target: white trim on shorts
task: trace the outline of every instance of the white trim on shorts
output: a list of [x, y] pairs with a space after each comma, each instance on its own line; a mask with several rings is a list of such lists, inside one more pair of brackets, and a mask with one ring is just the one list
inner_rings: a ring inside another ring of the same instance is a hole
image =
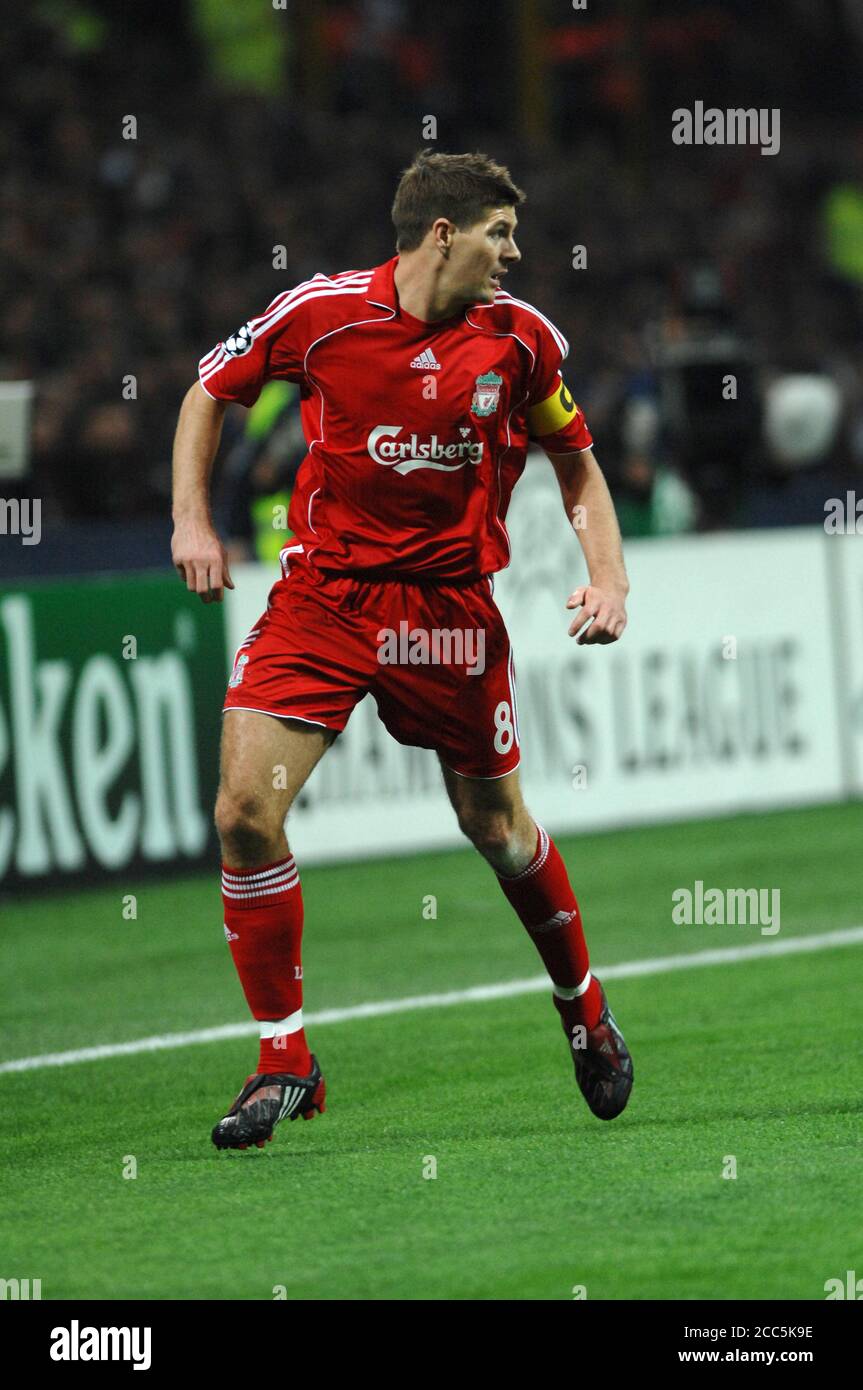
[[293, 719], [313, 725], [326, 728], [333, 732], [338, 733], [343, 731], [332, 724], [328, 724], [321, 720], [316, 720], [294, 714], [289, 714], [255, 707], [231, 705], [226, 705], [221, 709], [222, 714], [235, 710], [241, 710], [259, 713], [282, 719]]
[[457, 770], [444, 763], [438, 754], [441, 765], [449, 771], [468, 780], [500, 780], [518, 769], [520, 765], [521, 759], [510, 769], [506, 772], [499, 774], [485, 775], [464, 773]]

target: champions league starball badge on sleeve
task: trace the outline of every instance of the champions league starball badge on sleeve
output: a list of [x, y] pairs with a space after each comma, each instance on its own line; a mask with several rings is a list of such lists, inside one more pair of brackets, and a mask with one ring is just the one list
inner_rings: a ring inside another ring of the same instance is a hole
[[243, 355], [251, 349], [253, 341], [253, 335], [250, 325], [246, 323], [224, 341], [224, 349], [231, 357], [238, 357]]

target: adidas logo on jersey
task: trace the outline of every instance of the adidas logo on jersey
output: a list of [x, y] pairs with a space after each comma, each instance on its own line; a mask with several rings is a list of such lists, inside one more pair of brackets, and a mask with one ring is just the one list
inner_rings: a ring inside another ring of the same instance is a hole
[[436, 359], [431, 349], [425, 349], [419, 355], [414, 358], [410, 364], [411, 368], [416, 368], [426, 370], [440, 370], [441, 365]]

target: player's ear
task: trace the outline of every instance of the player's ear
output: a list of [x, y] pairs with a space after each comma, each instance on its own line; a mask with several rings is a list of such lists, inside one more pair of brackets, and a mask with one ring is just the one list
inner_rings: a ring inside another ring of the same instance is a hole
[[432, 225], [435, 247], [444, 255], [448, 254], [451, 248], [453, 238], [457, 229], [454, 224], [444, 217], [438, 217]]

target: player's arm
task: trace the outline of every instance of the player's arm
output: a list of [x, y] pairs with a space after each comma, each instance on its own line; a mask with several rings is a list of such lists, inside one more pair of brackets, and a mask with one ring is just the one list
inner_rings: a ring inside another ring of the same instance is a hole
[[234, 588], [224, 547], [214, 528], [210, 508], [210, 481], [213, 463], [219, 446], [226, 402], [211, 397], [197, 381], [188, 391], [181, 406], [173, 448], [173, 482], [172, 513], [174, 524], [172, 543], [172, 560], [188, 590], [199, 594], [204, 603], [221, 601], [224, 587]]
[[221, 601], [224, 586], [233, 589], [226, 551], [214, 529], [210, 509], [209, 488], [213, 462], [218, 449], [226, 405], [234, 402], [250, 409], [258, 399], [266, 381], [276, 378], [302, 383], [308, 344], [316, 334], [309, 331], [308, 314], [326, 293], [327, 277], [317, 276], [290, 290], [281, 292], [260, 316], [252, 318], [210, 351], [199, 361], [199, 382], [190, 388], [182, 405], [175, 439], [173, 512], [175, 527], [172, 549], [173, 562], [190, 590], [198, 593], [204, 602]]
[[589, 446], [573, 453], [558, 454], [545, 449], [556, 474], [567, 516], [581, 544], [587, 565], [590, 583], [575, 590], [567, 601], [566, 608], [577, 610], [568, 632], [581, 644], [605, 644], [618, 640], [625, 628], [627, 620], [625, 606], [629, 585], [623, 558], [621, 536], [611, 496], [603, 474]]
[[[605, 479], [592, 452], [592, 438], [583, 413], [566, 386], [558, 367], [546, 377], [546, 385], [537, 390], [527, 412], [528, 435], [544, 449], [555, 470], [568, 519], [578, 537], [587, 563], [590, 583], [575, 590], [565, 605], [576, 613], [568, 631], [581, 644], [606, 644], [618, 640], [626, 625], [625, 602], [629, 589], [622, 553], [621, 537], [613, 504]], [[561, 358], [551, 352], [552, 365]]]

